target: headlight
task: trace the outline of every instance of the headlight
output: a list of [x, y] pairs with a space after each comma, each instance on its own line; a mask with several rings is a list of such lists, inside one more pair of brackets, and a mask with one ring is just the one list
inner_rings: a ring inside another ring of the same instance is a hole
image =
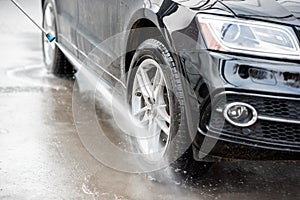
[[207, 15], [199, 15], [198, 18], [203, 34], [205, 40], [209, 49], [215, 50], [230, 51], [255, 54], [260, 55], [269, 55], [279, 57], [300, 56], [298, 39], [294, 31], [291, 27], [263, 22], [244, 20], [239, 20], [232, 18]]

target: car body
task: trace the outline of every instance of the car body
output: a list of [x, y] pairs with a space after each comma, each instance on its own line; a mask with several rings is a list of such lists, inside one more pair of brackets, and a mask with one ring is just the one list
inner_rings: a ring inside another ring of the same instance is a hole
[[[110, 48], [112, 52], [122, 49], [125, 53], [118, 62], [117, 67], [106, 69], [107, 74], [111, 76], [113, 80], [120, 83], [126, 87], [128, 83], [128, 75], [134, 52], [145, 39], [137, 30], [141, 28], [154, 28], [168, 49], [174, 53], [174, 63], [184, 80], [183, 99], [187, 124], [187, 132], [197, 132], [193, 141], [194, 159], [199, 160], [217, 160], [221, 158], [238, 159], [299, 159], [300, 145], [300, 32], [300, 5], [298, 1], [252, 0], [237, 1], [233, 0], [191, 0], [187, 1], [171, 0], [59, 0], [52, 1], [55, 6], [58, 42], [58, 47], [74, 65], [86, 59], [93, 49], [111, 37], [125, 31], [131, 31], [120, 40], [112, 41]], [[242, 41], [235, 42], [244, 35], [249, 26], [260, 38], [262, 42], [252, 41], [255, 45]], [[222, 26], [227, 28], [234, 35], [224, 36], [218, 38], [220, 22]], [[101, 69], [94, 68], [93, 72], [96, 76]], [[270, 38], [274, 39], [266, 39], [264, 32]], [[186, 35], [189, 42], [183, 39]], [[43, 6], [46, 1], [42, 0]]]

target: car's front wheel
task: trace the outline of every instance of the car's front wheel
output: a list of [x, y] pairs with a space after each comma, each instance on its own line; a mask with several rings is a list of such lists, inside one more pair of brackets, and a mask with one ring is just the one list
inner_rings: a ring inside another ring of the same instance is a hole
[[[131, 63], [128, 79], [128, 100], [132, 115], [145, 130], [143, 133], [139, 132], [131, 141], [133, 148], [143, 155], [144, 161], [151, 164], [158, 162], [170, 164], [171, 168], [180, 171], [184, 171], [188, 168], [190, 164], [195, 162], [191, 154], [191, 140], [188, 133], [185, 118], [184, 102], [182, 81], [174, 60], [171, 53], [164, 44], [157, 40], [153, 39], [148, 39], [141, 44], [137, 49]], [[162, 170], [150, 174], [156, 179], [160, 181], [171, 178]]]
[[177, 70], [174, 67], [174, 61], [170, 54], [162, 43], [154, 39], [150, 39], [142, 43], [136, 52], [132, 61], [128, 86], [128, 94], [131, 112], [134, 117], [145, 130], [146, 134], [141, 137], [137, 136], [136, 145], [140, 152], [146, 155], [154, 155], [148, 157], [149, 161], [153, 161], [162, 159], [168, 155], [169, 146], [172, 139], [180, 128], [182, 120], [182, 110], [178, 98], [182, 98], [182, 87], [180, 83], [177, 79], [179, 78]]

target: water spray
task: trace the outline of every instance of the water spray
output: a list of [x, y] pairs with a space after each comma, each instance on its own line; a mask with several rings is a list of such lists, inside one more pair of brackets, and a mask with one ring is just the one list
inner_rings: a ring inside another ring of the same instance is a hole
[[44, 33], [47, 38], [49, 42], [53, 42], [56, 38], [56, 37], [52, 35], [52, 34], [48, 32], [43, 28], [28, 14], [15, 0], [11, 0], [12, 4], [13, 2], [15, 6], [21, 11], [22, 11], [23, 15], [24, 13], [26, 17], [36, 26]]

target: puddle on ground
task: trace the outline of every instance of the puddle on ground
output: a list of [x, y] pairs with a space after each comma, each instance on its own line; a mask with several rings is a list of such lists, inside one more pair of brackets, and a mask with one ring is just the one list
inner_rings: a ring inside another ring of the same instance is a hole
[[[47, 90], [66, 91], [71, 89], [73, 85], [73, 81], [69, 79], [57, 78], [49, 73], [48, 73], [43, 64], [39, 64], [35, 65], [32, 65], [28, 66], [11, 68], [7, 69], [5, 74], [7, 77], [6, 85], [4, 82], [4, 87], [1, 85], [4, 88], [15, 88], [19, 92], [18, 87], [22, 87], [22, 90], [26, 90], [24, 91], [31, 90]], [[7, 85], [11, 86], [9, 87], [5, 86]], [[10, 91], [12, 90], [7, 90]]]

